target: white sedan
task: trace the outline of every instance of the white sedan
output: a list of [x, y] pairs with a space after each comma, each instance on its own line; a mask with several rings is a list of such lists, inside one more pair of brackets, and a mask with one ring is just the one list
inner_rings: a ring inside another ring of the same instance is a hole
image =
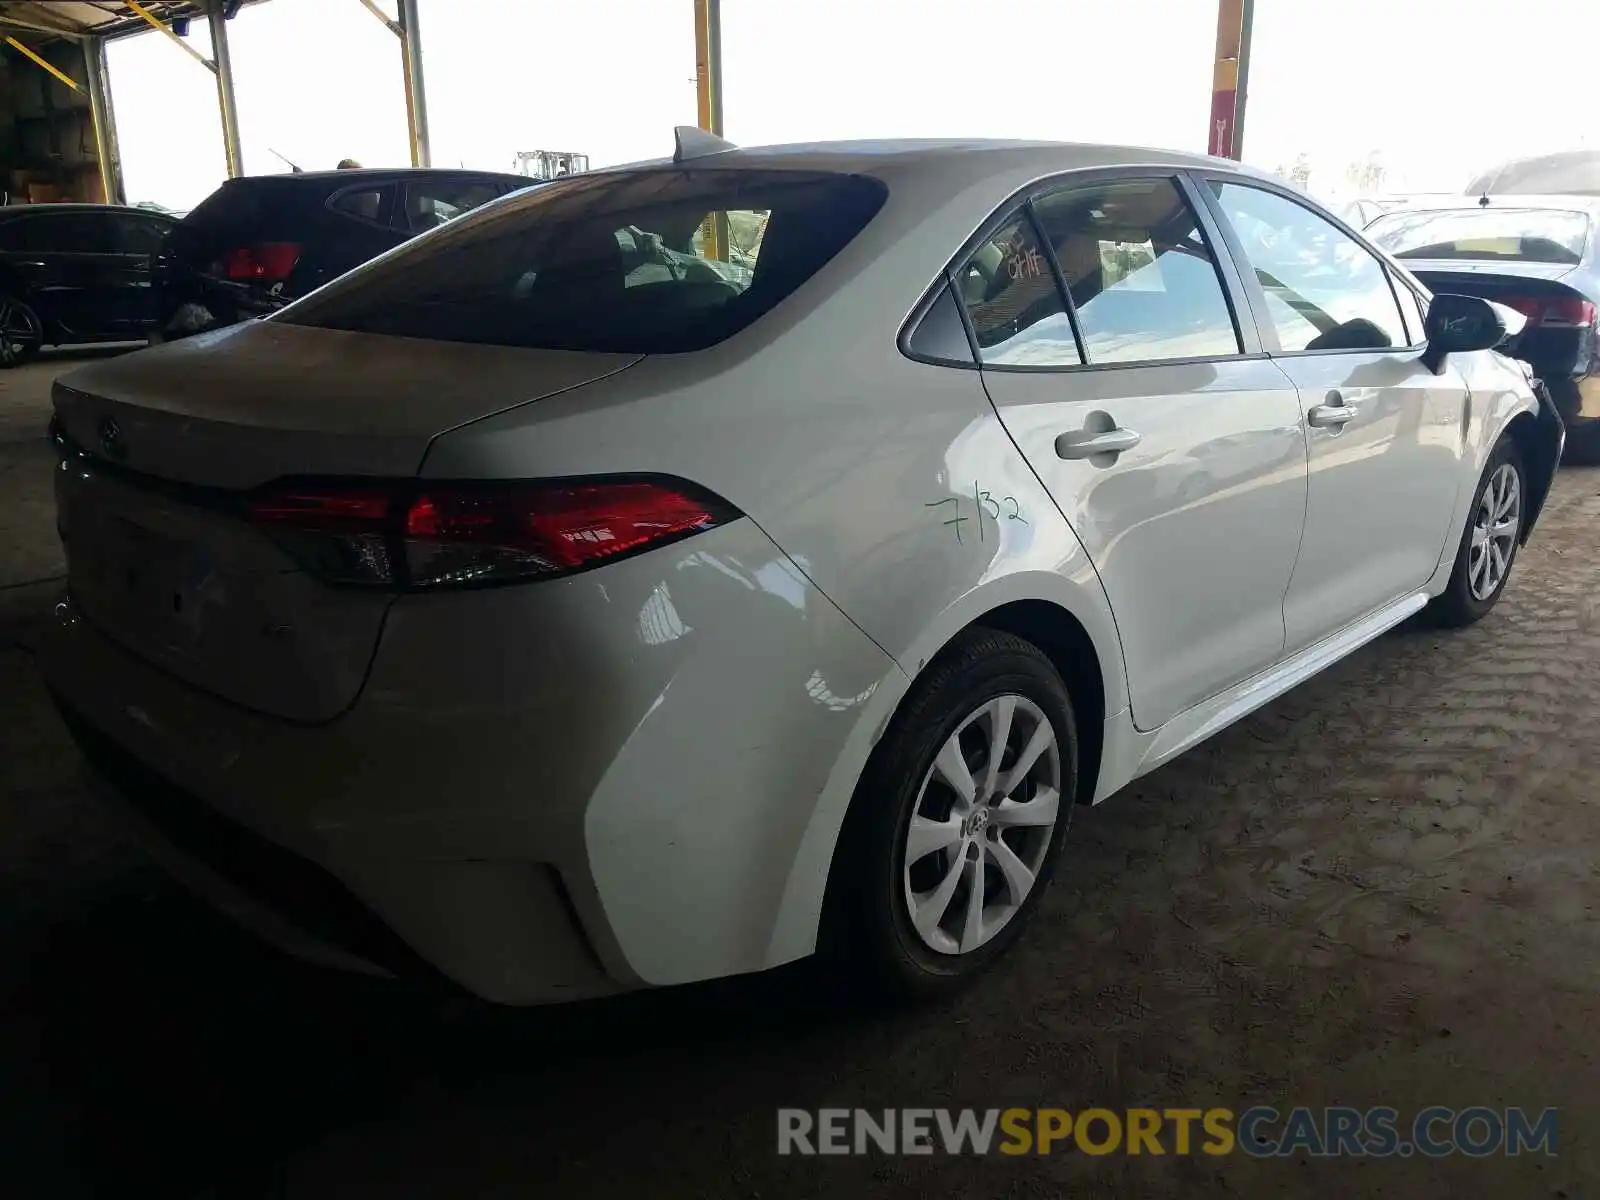
[[1505, 315], [1480, 299], [1438, 296], [1294, 189], [1227, 161], [1115, 147], [975, 142], [858, 143], [743, 150], [683, 131], [673, 160], [583, 175], [508, 197], [396, 249], [267, 319], [79, 369], [56, 387], [57, 497], [70, 581], [40, 659], [97, 787], [183, 878], [258, 931], [303, 955], [368, 971], [441, 973], [483, 998], [527, 1004], [755, 971], [820, 952], [858, 979], [917, 996], [956, 986], [1005, 952], [1038, 904], [1075, 804], [1096, 803], [1417, 612], [1460, 626], [1496, 604], [1551, 481], [1562, 425], [1522, 367], [1497, 353]]

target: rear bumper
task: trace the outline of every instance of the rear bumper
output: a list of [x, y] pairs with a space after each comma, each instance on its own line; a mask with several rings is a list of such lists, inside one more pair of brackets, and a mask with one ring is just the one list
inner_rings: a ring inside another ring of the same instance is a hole
[[540, 1003], [750, 971], [775, 964], [772, 947], [802, 839], [843, 747], [866, 722], [866, 702], [894, 667], [750, 521], [740, 521], [667, 548], [568, 579], [521, 587], [401, 598], [392, 608], [363, 692], [348, 713], [323, 725], [293, 725], [221, 702], [129, 654], [67, 605], [41, 641], [40, 663], [99, 781], [180, 876], [258, 932], [308, 958], [408, 975], [418, 959], [482, 998], [511, 1003]]

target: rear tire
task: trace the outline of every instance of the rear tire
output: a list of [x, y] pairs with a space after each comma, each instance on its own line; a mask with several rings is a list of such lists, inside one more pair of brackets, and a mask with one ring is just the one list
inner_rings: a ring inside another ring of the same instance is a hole
[[[1493, 608], [1503, 592], [1515, 562], [1528, 492], [1525, 471], [1514, 441], [1503, 435], [1492, 452], [1477, 486], [1462, 533], [1454, 568], [1445, 591], [1431, 602], [1427, 612], [1437, 626], [1456, 629], [1477, 622]], [[1516, 525], [1507, 538], [1507, 526]]]
[[32, 360], [39, 354], [43, 343], [43, 327], [37, 313], [27, 304], [9, 295], [0, 294], [0, 368], [11, 368]]
[[1567, 424], [1567, 434], [1563, 462], [1574, 465], [1600, 465], [1600, 418], [1575, 418]]
[[1079, 763], [1073, 709], [1067, 689], [1047, 657], [1036, 646], [1008, 633], [978, 628], [959, 636], [915, 685], [875, 750], [855, 792], [830, 874], [820, 945], [824, 962], [853, 993], [894, 1000], [933, 998], [952, 993], [988, 969], [1021, 934], [1049, 881], [1071, 813]]

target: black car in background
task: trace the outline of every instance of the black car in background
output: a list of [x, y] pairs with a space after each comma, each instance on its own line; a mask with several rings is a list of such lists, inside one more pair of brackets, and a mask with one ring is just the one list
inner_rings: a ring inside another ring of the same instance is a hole
[[533, 184], [522, 175], [450, 169], [348, 169], [230, 179], [173, 227], [160, 249], [154, 264], [158, 318], [151, 342], [170, 340], [271, 312], [398, 244], [490, 200]]
[[1477, 295], [1513, 308], [1527, 318], [1527, 326], [1510, 351], [1545, 381], [1567, 427], [1567, 458], [1573, 462], [1600, 463], [1600, 196], [1497, 195], [1479, 197], [1439, 198], [1376, 218], [1364, 231], [1371, 240], [1400, 259], [1432, 291]]
[[0, 365], [11, 366], [36, 354], [42, 346], [145, 339], [159, 316], [152, 291], [152, 258], [175, 222], [173, 217], [149, 209], [92, 204], [41, 204], [0, 208]]

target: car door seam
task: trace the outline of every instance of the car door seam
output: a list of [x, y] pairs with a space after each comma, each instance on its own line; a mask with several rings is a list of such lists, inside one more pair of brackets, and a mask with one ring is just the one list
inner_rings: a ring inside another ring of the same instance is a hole
[[1304, 393], [1297, 383], [1274, 357], [1269, 355], [1273, 367], [1279, 371], [1288, 385], [1295, 392], [1299, 432], [1304, 453], [1302, 463], [1302, 513], [1296, 551], [1279, 601], [1280, 623], [1283, 629], [1283, 643], [1277, 662], [1284, 662], [1291, 654], [1288, 640], [1287, 617], [1287, 601], [1297, 573], [1304, 547], [1309, 514], [1310, 484], [1311, 439]]
[[1131, 684], [1127, 671], [1127, 655], [1123, 647], [1123, 637], [1116, 614], [1098, 566], [1088, 552], [1055, 494], [1046, 484], [1032, 461], [1019, 445], [988, 390], [985, 370], [981, 365], [977, 372], [985, 397], [997, 423], [1018, 457], [1062, 519], [1064, 525], [1078, 545], [1098, 584], [1116, 633], [1123, 685], [1131, 707]]

